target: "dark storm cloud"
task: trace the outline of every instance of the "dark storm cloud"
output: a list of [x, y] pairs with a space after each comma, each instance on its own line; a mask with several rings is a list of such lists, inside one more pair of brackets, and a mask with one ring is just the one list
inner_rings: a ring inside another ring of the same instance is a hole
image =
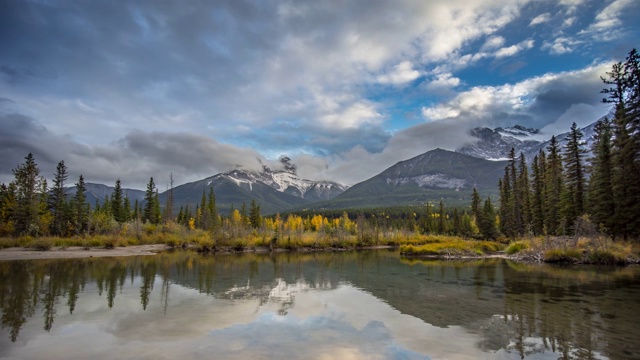
[[70, 174], [69, 180], [72, 184], [82, 172], [87, 181], [113, 184], [119, 177], [127, 187], [143, 188], [148, 181], [149, 177], [153, 176], [158, 184], [173, 171], [175, 181], [182, 183], [238, 168], [253, 170], [260, 170], [264, 159], [256, 151], [217, 142], [205, 136], [183, 133], [133, 132], [112, 144], [105, 146], [90, 146], [79, 143], [70, 138], [58, 136], [28, 117], [18, 114], [0, 115], [0, 151], [3, 155], [0, 159], [0, 181], [7, 182], [13, 179], [11, 170], [22, 164], [27, 153], [33, 153], [42, 176], [51, 179], [58, 161], [64, 160]]

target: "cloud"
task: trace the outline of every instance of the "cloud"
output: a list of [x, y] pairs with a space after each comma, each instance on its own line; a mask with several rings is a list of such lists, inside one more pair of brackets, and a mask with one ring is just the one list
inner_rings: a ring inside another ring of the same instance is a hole
[[540, 127], [555, 121], [572, 106], [578, 104], [594, 105], [599, 103], [599, 92], [603, 86], [599, 76], [608, 70], [611, 64], [599, 64], [581, 70], [547, 74], [517, 83], [498, 86], [477, 86], [460, 93], [449, 101], [432, 106], [423, 107], [422, 114], [427, 121], [448, 119], [454, 121], [475, 119], [493, 126], [501, 126], [511, 124], [518, 121], [525, 122], [527, 126]]
[[207, 137], [195, 134], [133, 131], [110, 145], [96, 145], [92, 146], [81, 144], [68, 137], [56, 135], [34, 120], [19, 114], [0, 115], [0, 151], [4, 154], [0, 161], [0, 181], [7, 182], [13, 179], [10, 169], [16, 168], [28, 153], [33, 153], [39, 166], [41, 175], [51, 179], [58, 161], [64, 160], [70, 174], [68, 184], [74, 183], [79, 175], [83, 174], [86, 181], [113, 184], [118, 177], [126, 187], [143, 189], [152, 175], [158, 184], [172, 171], [177, 184], [199, 179], [236, 168], [252, 170], [261, 170], [261, 164], [267, 161], [264, 157], [254, 150], [221, 143]]
[[542, 49], [548, 49], [550, 54], [555, 55], [560, 55], [573, 52], [576, 46], [582, 43], [581, 41], [575, 39], [564, 37], [558, 37], [551, 42], [547, 42], [543, 44]]
[[505, 38], [501, 36], [490, 36], [481, 47], [481, 50], [485, 51], [488, 50], [494, 50], [500, 48], [504, 45], [505, 41]]
[[532, 19], [530, 23], [529, 22], [529, 26], [533, 26], [541, 24], [548, 22], [551, 18], [551, 14], [547, 12], [539, 15]]
[[446, 72], [447, 73], [436, 74], [435, 79], [428, 83], [425, 88], [430, 91], [441, 91], [446, 90], [457, 87], [461, 84], [461, 80], [453, 75], [452, 73]]
[[638, 4], [633, 0], [615, 0], [596, 15], [595, 20], [587, 29], [580, 32], [580, 34], [584, 34], [592, 36], [597, 40], [602, 41], [607, 41], [619, 36], [621, 23], [620, 18], [628, 7]]
[[405, 84], [413, 81], [417, 79], [421, 76], [421, 73], [413, 68], [413, 64], [409, 61], [403, 61], [395, 66], [389, 73], [383, 74], [377, 77], [377, 81], [382, 84], [399, 85]]
[[495, 52], [495, 57], [499, 59], [499, 58], [508, 57], [512, 56], [524, 50], [531, 49], [534, 45], [534, 40], [528, 39], [516, 44], [508, 47], [504, 47], [499, 49]]

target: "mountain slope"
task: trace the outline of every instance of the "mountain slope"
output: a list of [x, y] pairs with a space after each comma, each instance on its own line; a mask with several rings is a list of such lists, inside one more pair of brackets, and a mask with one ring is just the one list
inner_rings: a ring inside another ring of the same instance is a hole
[[421, 204], [443, 200], [449, 206], [467, 206], [474, 186], [485, 196], [490, 194], [496, 195], [498, 191], [497, 184], [507, 162], [503, 161], [491, 161], [441, 149], [435, 149], [411, 159], [399, 162], [381, 173], [348, 189], [343, 193], [332, 200], [314, 205], [313, 208], [343, 208]]

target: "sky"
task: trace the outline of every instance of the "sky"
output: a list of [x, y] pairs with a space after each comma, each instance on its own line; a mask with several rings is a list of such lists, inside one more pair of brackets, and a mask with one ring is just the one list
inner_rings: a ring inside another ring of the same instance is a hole
[[152, 175], [161, 191], [173, 173], [174, 186], [235, 169], [259, 170], [265, 164], [277, 169], [277, 159], [288, 155], [298, 167], [299, 177], [315, 180], [332, 180], [350, 185], [368, 179], [392, 165], [438, 147], [453, 150], [471, 141], [467, 130], [477, 126], [491, 127], [521, 125], [538, 128], [548, 135], [566, 132], [573, 122], [585, 127], [610, 111], [610, 106], [601, 103], [602, 76], [639, 43], [640, 2], [636, 0], [452, 0], [216, 1], [115, 1], [1, 0], [0, 11], [0, 182], [12, 181], [12, 172], [31, 151], [44, 177], [51, 178], [59, 161], [65, 160], [71, 185], [82, 173], [86, 181], [113, 185], [118, 178], [124, 187], [143, 189]]

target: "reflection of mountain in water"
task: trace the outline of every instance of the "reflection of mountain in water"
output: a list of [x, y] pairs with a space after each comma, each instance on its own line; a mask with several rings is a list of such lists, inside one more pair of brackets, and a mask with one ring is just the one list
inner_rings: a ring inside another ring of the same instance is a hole
[[552, 351], [568, 358], [594, 357], [599, 352], [614, 358], [627, 358], [640, 355], [640, 345], [626, 337], [639, 332], [640, 326], [635, 321], [638, 316], [639, 269], [633, 268], [611, 269], [584, 267], [579, 270], [549, 267], [514, 265], [498, 260], [471, 262], [400, 260], [395, 252], [380, 251], [298, 254], [292, 253], [201, 256], [191, 252], [178, 251], [149, 257], [1, 262], [0, 267], [0, 306], [2, 327], [9, 331], [9, 337], [15, 342], [23, 325], [32, 318], [41, 314], [47, 331], [52, 328], [57, 311], [66, 306], [72, 314], [85, 286], [95, 286], [108, 307], [113, 307], [123, 287], [135, 284], [140, 287], [140, 308], [146, 309], [154, 290], [162, 295], [166, 312], [171, 310], [168, 300], [171, 286], [193, 289], [218, 299], [257, 299], [260, 305], [276, 304], [279, 314], [284, 315], [293, 307], [298, 294], [320, 290], [333, 290], [345, 282], [372, 295], [400, 311], [438, 327], [461, 326], [485, 339], [477, 345], [488, 352], [509, 351], [524, 355]]

